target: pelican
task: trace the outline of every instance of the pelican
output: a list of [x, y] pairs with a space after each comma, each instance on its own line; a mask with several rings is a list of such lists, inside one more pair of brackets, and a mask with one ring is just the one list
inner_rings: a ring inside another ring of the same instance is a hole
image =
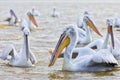
[[60, 38], [56, 46], [54, 51], [51, 53], [51, 57], [50, 62], [48, 66], [50, 67], [50, 66], [54, 65], [54, 64], [58, 57], [60, 55], [64, 48], [65, 48], [64, 58], [63, 67], [62, 69], [64, 70], [76, 72], [80, 71], [91, 72], [105, 71], [110, 70], [115, 67], [118, 63], [111, 53], [110, 52], [110, 51], [106, 49], [102, 49], [96, 52], [97, 51], [90, 49], [92, 48], [84, 47], [79, 49], [79, 55], [74, 59], [71, 58], [73, 51], [73, 50], [75, 47], [77, 43], [77, 38], [78, 38], [77, 34], [78, 34], [76, 29], [75, 26], [71, 25], [68, 27], [67, 27], [65, 31], [64, 31], [60, 37]]
[[78, 28], [78, 36], [79, 34], [78, 44], [87, 44], [91, 42], [92, 40], [91, 32], [89, 28], [87, 27], [89, 27], [94, 31], [100, 36], [102, 37], [102, 35], [97, 29], [93, 22], [90, 18], [87, 13], [85, 13], [83, 18], [83, 22], [84, 26], [83, 24], [85, 30]]
[[[115, 58], [115, 59], [120, 60], [120, 52], [119, 54], [120, 50], [120, 43], [118, 39], [114, 36], [112, 28], [113, 24], [113, 23], [112, 19], [107, 19], [107, 26], [108, 24], [107, 32], [106, 36], [104, 40], [100, 39], [92, 42], [85, 47], [90, 47], [91, 48], [96, 47], [96, 50], [104, 49], [108, 49], [112, 54]], [[108, 44], [109, 40], [109, 35], [111, 35], [111, 39], [110, 44]], [[113, 47], [112, 48], [112, 46], [113, 46]]]
[[107, 22], [108, 27], [107, 28], [107, 32], [106, 36], [104, 40], [103, 39], [99, 39], [95, 40], [87, 45], [87, 47], [93, 48], [94, 49], [99, 50], [103, 48], [108, 48], [109, 35], [110, 33], [109, 27], [112, 26], [111, 20], [107, 19], [106, 24]]
[[117, 17], [115, 17], [114, 20], [114, 27], [119, 28], [120, 28], [120, 19]]
[[[78, 28], [85, 30], [84, 25], [85, 27], [85, 24], [83, 20], [84, 19], [79, 18], [77, 21], [77, 24]], [[83, 14], [83, 17], [85, 15], [89, 16], [88, 10], [87, 12], [86, 10]]]
[[30, 32], [28, 28], [29, 27], [25, 25], [27, 24], [23, 25], [24, 26], [23, 31], [24, 43], [23, 41], [22, 47], [19, 53], [18, 53], [13, 45], [10, 45], [5, 48], [2, 53], [0, 57], [2, 60], [8, 60], [9, 61], [9, 65], [13, 66], [22, 67], [28, 67], [33, 66], [33, 63], [34, 65], [37, 61], [35, 56], [32, 52], [29, 47], [28, 37]]
[[4, 20], [9, 22], [9, 26], [13, 26], [14, 25], [18, 22], [18, 18], [15, 13], [11, 8], [10, 10], [10, 14], [11, 16], [6, 19], [7, 20]]
[[[92, 21], [89, 17], [88, 15], [84, 15], [83, 19], [85, 26], [84, 25], [85, 30], [81, 29], [77, 27], [77, 28], [78, 35], [77, 44], [81, 44], [80, 45], [82, 44], [85, 45], [91, 42], [92, 40], [91, 32], [89, 28], [89, 27], [94, 31], [100, 36], [102, 37], [102, 35], [98, 30]], [[58, 57], [63, 57], [64, 51], [63, 54], [62, 54]], [[75, 55], [76, 57], [76, 54]]]
[[40, 13], [34, 8], [32, 8], [31, 12], [33, 16], [40, 16]]
[[[110, 45], [108, 48], [111, 53], [113, 54], [113, 56], [118, 60], [120, 60], [120, 41], [114, 35], [112, 31], [112, 36], [111, 37], [113, 36], [114, 37], [113, 40], [111, 40]], [[113, 20], [111, 20], [111, 24], [114, 23], [112, 22]], [[114, 48], [112, 48], [112, 45], [114, 45]], [[112, 29], [112, 25], [111, 25], [111, 29]], [[114, 41], [114, 44], [113, 44]], [[113, 31], [113, 30], [112, 30]]]
[[[105, 48], [105, 49], [108, 48], [109, 45], [108, 45], [108, 41], [109, 41], [109, 35], [111, 35], [111, 39], [114, 39], [114, 37], [113, 37], [113, 30], [112, 30], [112, 20], [111, 19], [107, 19], [107, 22], [106, 23], [107, 23], [108, 27], [107, 27], [107, 33], [106, 36], [104, 40], [103, 39], [98, 39], [98, 40], [96, 40], [88, 44], [87, 47], [90, 47], [90, 48], [95, 48], [96, 50], [99, 50], [103, 48]], [[113, 41], [111, 40], [113, 45]], [[111, 29], [111, 32], [110, 32], [110, 29]], [[110, 28], [111, 27], [111, 28]]]
[[53, 17], [59, 17], [60, 15], [60, 13], [56, 11], [56, 7], [55, 9], [54, 7], [51, 15]]
[[114, 41], [114, 48], [112, 48], [112, 42], [110, 42], [110, 47], [108, 47], [109, 51], [112, 53], [116, 60], [120, 60], [120, 42], [115, 36]]
[[34, 16], [31, 12], [27, 12], [27, 15], [29, 19], [28, 20], [28, 26], [30, 30], [32, 30], [36, 28], [37, 26], [38, 28], [38, 25]]

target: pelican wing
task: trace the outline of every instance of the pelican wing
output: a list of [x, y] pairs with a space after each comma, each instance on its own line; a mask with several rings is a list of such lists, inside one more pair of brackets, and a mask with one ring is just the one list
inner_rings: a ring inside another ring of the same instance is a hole
[[15, 55], [16, 51], [13, 45], [7, 45], [3, 50], [1, 55], [1, 59], [6, 60], [9, 55], [15, 59]]
[[90, 43], [85, 47], [88, 47], [93, 49], [97, 49], [97, 50], [101, 49], [104, 41], [101, 39], [97, 39], [99, 40], [96, 40]]
[[119, 63], [117, 61], [111, 53], [106, 49], [103, 49], [99, 50], [96, 54], [95, 53], [91, 59], [91, 63], [90, 61], [91, 64], [89, 65], [93, 65], [98, 63], [99, 65], [99, 63], [102, 64], [108, 64], [117, 65]]
[[112, 52], [112, 53], [115, 58], [115, 59], [120, 60], [120, 44], [119, 40], [115, 37], [114, 39], [115, 43], [115, 46], [113, 50], [112, 47], [112, 43], [110, 41], [110, 44], [109, 51]]
[[33, 64], [37, 63], [37, 60], [35, 56], [32, 52], [33, 51], [29, 50], [30, 55], [29, 56], [32, 63]]

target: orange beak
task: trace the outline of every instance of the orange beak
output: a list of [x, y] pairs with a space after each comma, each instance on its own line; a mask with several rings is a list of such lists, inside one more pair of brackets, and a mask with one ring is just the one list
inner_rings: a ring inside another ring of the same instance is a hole
[[112, 46], [114, 50], [114, 37], [113, 33], [112, 26], [108, 26], [108, 34], [112, 35], [111, 36]]
[[66, 35], [65, 31], [61, 36], [57, 44], [53, 53], [52, 54], [50, 62], [48, 66], [50, 67], [50, 66], [54, 65], [54, 64], [56, 60], [63, 50], [70, 42], [70, 38], [67, 36]]
[[38, 25], [33, 15], [29, 15], [29, 18], [32, 23], [37, 27], [38, 27]]
[[87, 16], [88, 20], [86, 22], [87, 26], [88, 26], [100, 36], [103, 37], [103, 36], [98, 30], [93, 23], [92, 20], [90, 20]]

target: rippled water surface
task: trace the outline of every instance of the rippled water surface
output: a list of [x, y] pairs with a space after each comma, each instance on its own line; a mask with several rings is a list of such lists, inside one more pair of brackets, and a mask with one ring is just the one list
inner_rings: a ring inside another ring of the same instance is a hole
[[[93, 79], [102, 80], [100, 79], [107, 80], [119, 80], [120, 78], [120, 69], [118, 68], [111, 71], [105, 72], [96, 73], [70, 72], [62, 71], [62, 65], [63, 59], [58, 59], [53, 67], [49, 68], [48, 66], [49, 60], [49, 55], [47, 51], [50, 48], [54, 48], [63, 29], [67, 24], [76, 24], [77, 19], [81, 16], [85, 9], [89, 11], [92, 18], [101, 32], [105, 35], [106, 26], [105, 22], [107, 18], [110, 18], [116, 16], [120, 17], [119, 3], [91, 3], [63, 2], [52, 2], [48, 1], [50, 2], [0, 2], [0, 21], [1, 21], [10, 15], [9, 13], [9, 9], [14, 9], [19, 18], [23, 18], [23, 17], [27, 19], [26, 12], [30, 10], [34, 7], [41, 13], [41, 17], [36, 17], [37, 21], [39, 24], [39, 28], [35, 29], [37, 30], [32, 31], [29, 37], [30, 43], [30, 47], [34, 54], [36, 55], [38, 62], [35, 66], [28, 68], [21, 68], [8, 66], [6, 61], [4, 61], [0, 60], [0, 80], [6, 80], [10, 79], [14, 80], [18, 79], [23, 80], [51, 80], [55, 79], [60, 80], [95, 80]], [[10, 44], [14, 44], [18, 52], [20, 50], [22, 41], [22, 32], [21, 32], [19, 27], [11, 26], [7, 26], [7, 22], [0, 22], [0, 53], [1, 53], [3, 48], [7, 45]], [[60, 13], [60, 17], [56, 18], [52, 18], [50, 15], [53, 7], [56, 7], [57, 9]], [[115, 30], [114, 29], [115, 36], [119, 38], [120, 40], [120, 32]], [[101, 38], [98, 36], [94, 33], [92, 33], [94, 39]]]

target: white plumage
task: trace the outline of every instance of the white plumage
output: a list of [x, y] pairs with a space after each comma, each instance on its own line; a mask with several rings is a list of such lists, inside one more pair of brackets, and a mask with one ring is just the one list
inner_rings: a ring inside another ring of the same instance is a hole
[[51, 14], [52, 17], [59, 17], [60, 15], [60, 13], [55, 9], [57, 8], [53, 8], [53, 10]]
[[120, 18], [116, 17], [114, 19], [114, 27], [119, 28], [120, 28]]
[[79, 54], [78, 55], [76, 58], [72, 59], [72, 55], [74, 51], [75, 47], [77, 43], [77, 37], [78, 39], [77, 33], [78, 35], [76, 28], [73, 28], [76, 26], [71, 25], [70, 26], [69, 25], [65, 31], [64, 31], [59, 40], [55, 49], [52, 54], [51, 60], [49, 66], [52, 66], [56, 60], [57, 58], [61, 53], [64, 48], [65, 48], [64, 59], [63, 66], [63, 70], [72, 71], [95, 71], [93, 72], [102, 71], [111, 70], [114, 66], [118, 64], [118, 63], [114, 57], [110, 52], [110, 51], [106, 49], [102, 49], [98, 51], [97, 52], [87, 47], [79, 48], [77, 48], [76, 52], [78, 51]]
[[8, 60], [9, 61], [9, 65], [14, 66], [24, 67], [28, 67], [31, 66], [37, 62], [35, 55], [32, 53], [29, 47], [29, 43], [28, 40], [29, 42], [28, 38], [29, 32], [30, 34], [28, 26], [22, 24], [22, 26], [24, 26], [23, 30], [22, 28], [23, 32], [23, 36], [24, 38], [23, 42], [22, 47], [19, 53], [18, 53], [13, 45], [8, 45], [3, 51], [0, 58], [4, 60]]
[[11, 8], [10, 11], [10, 17], [9, 17], [4, 21], [8, 21], [9, 25], [8, 23], [9, 26], [13, 26], [18, 22], [18, 18], [15, 13]]
[[[88, 47], [92, 48], [96, 46], [97, 51], [98, 50], [103, 49], [108, 49], [114, 57], [118, 60], [120, 60], [120, 52], [119, 54], [120, 50], [120, 44], [119, 40], [115, 37], [113, 33], [114, 32], [110, 32], [109, 34], [108, 30], [107, 28], [107, 33], [105, 39], [104, 40], [100, 39], [94, 41], [87, 45], [87, 47]], [[111, 30], [113, 25], [112, 23], [112, 20], [107, 19], [109, 20], [107, 20], [108, 28], [111, 26]], [[112, 33], [113, 35], [113, 40], [111, 36], [111, 41], [110, 38], [111, 33]], [[110, 41], [110, 45], [108, 42]], [[114, 43], [114, 44], [113, 45], [113, 43]], [[113, 47], [114, 47], [114, 48], [113, 49]]]

